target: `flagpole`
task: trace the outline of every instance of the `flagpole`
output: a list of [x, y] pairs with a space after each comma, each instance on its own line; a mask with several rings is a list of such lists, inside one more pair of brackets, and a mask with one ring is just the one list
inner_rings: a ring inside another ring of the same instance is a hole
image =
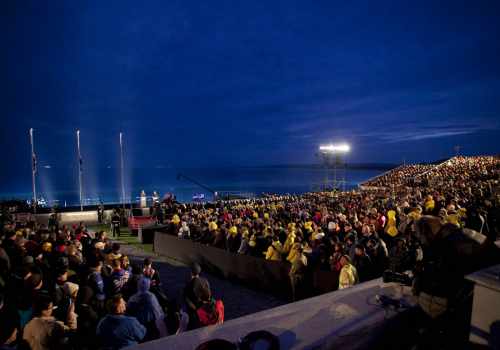
[[37, 205], [36, 184], [36, 157], [34, 149], [34, 143], [33, 128], [30, 128], [29, 131], [30, 136], [31, 152], [32, 172], [32, 184], [33, 200], [32, 204], [33, 206], [34, 212], [36, 215]]
[[80, 130], [77, 130], [77, 150], [78, 154], [79, 174], [79, 188], [80, 208], [82, 212], [83, 210], [83, 200], [82, 181], [82, 170], [83, 172], [82, 165], [82, 161], [80, 149]]
[[123, 209], [125, 209], [125, 193], [124, 174], [124, 166], [123, 147], [123, 136], [122, 132], [119, 133], [120, 151], [120, 159], [121, 179], [121, 185], [122, 197], [122, 201]]

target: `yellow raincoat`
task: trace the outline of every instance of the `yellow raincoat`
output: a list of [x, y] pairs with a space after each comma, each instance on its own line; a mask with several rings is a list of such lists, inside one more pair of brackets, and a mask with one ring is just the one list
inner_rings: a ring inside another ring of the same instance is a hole
[[342, 268], [340, 272], [339, 281], [339, 289], [343, 289], [351, 287], [359, 282], [358, 274], [356, 268], [351, 264], [349, 263], [342, 267]]
[[265, 253], [265, 259], [268, 260], [279, 261], [281, 260], [281, 256], [282, 248], [281, 244], [279, 241], [275, 241], [272, 245], [270, 245], [268, 249]]

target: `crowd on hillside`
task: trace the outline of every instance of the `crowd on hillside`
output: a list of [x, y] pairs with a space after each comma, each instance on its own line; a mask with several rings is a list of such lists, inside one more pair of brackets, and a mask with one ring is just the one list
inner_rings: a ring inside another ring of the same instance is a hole
[[403, 185], [407, 185], [411, 182], [417, 177], [425, 173], [434, 167], [436, 165], [428, 164], [410, 164], [406, 165], [402, 165], [382, 175], [367, 181], [362, 184], [363, 186], [376, 187], [395, 187]]
[[[498, 187], [499, 181], [499, 159], [492, 157], [455, 157], [437, 167], [419, 166], [400, 167], [370, 182], [376, 189], [345, 192], [308, 193], [301, 195], [268, 195], [258, 199], [184, 204], [169, 201], [156, 208], [159, 220], [166, 224], [171, 234], [239, 254], [244, 254], [289, 264], [289, 275], [293, 300], [316, 294], [313, 275], [318, 271], [331, 272], [334, 289], [344, 289], [379, 276], [387, 269], [398, 272], [414, 269], [428, 252], [424, 247], [425, 237], [418, 234], [421, 218], [433, 217], [440, 230], [444, 226], [448, 231], [468, 229], [468, 234], [495, 241], [499, 234], [500, 207]], [[209, 282], [199, 276], [200, 266], [193, 266], [192, 275], [184, 291], [184, 305], [177, 306], [166, 297], [157, 271], [148, 258], [140, 265], [132, 263], [121, 251], [119, 244], [111, 242], [103, 231], [91, 236], [84, 224], [74, 227], [41, 227], [34, 225], [20, 228], [6, 215], [2, 215], [0, 261], [0, 349], [24, 348], [33, 350], [99, 347], [113, 349], [207, 325], [223, 323], [225, 306], [211, 296]]]
[[22, 349], [41, 350], [64, 349], [117, 349], [207, 325], [223, 323], [224, 311], [222, 301], [213, 299], [208, 281], [200, 276], [200, 267], [194, 264], [183, 293], [185, 305], [179, 305], [167, 298], [158, 272], [149, 257], [140, 262], [132, 262], [122, 253], [120, 244], [109, 240], [105, 231], [89, 233], [84, 224], [58, 227], [57, 221], [50, 226], [40, 227], [32, 222], [21, 228], [14, 223], [8, 213], [3, 212], [0, 252], [0, 349]]

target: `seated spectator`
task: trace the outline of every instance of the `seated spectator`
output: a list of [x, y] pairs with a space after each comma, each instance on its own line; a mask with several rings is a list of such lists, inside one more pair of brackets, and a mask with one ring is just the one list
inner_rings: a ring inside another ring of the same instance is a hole
[[100, 340], [102, 346], [112, 349], [119, 349], [136, 344], [144, 339], [146, 333], [146, 329], [135, 317], [125, 316], [126, 308], [126, 304], [121, 295], [117, 295], [112, 298], [109, 305], [110, 313], [103, 318], [98, 324], [96, 333]]

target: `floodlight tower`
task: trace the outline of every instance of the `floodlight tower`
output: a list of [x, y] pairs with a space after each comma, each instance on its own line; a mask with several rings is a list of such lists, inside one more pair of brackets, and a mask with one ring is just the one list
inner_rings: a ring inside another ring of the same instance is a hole
[[[343, 190], [345, 190], [345, 156], [350, 150], [350, 146], [345, 143], [340, 144], [334, 144], [320, 145], [318, 155], [320, 158], [327, 171], [324, 187], [327, 188], [329, 183], [328, 174], [328, 169], [333, 168], [333, 180], [332, 185], [333, 189], [340, 188], [341, 185]], [[340, 178], [338, 180], [338, 173], [341, 169]]]

